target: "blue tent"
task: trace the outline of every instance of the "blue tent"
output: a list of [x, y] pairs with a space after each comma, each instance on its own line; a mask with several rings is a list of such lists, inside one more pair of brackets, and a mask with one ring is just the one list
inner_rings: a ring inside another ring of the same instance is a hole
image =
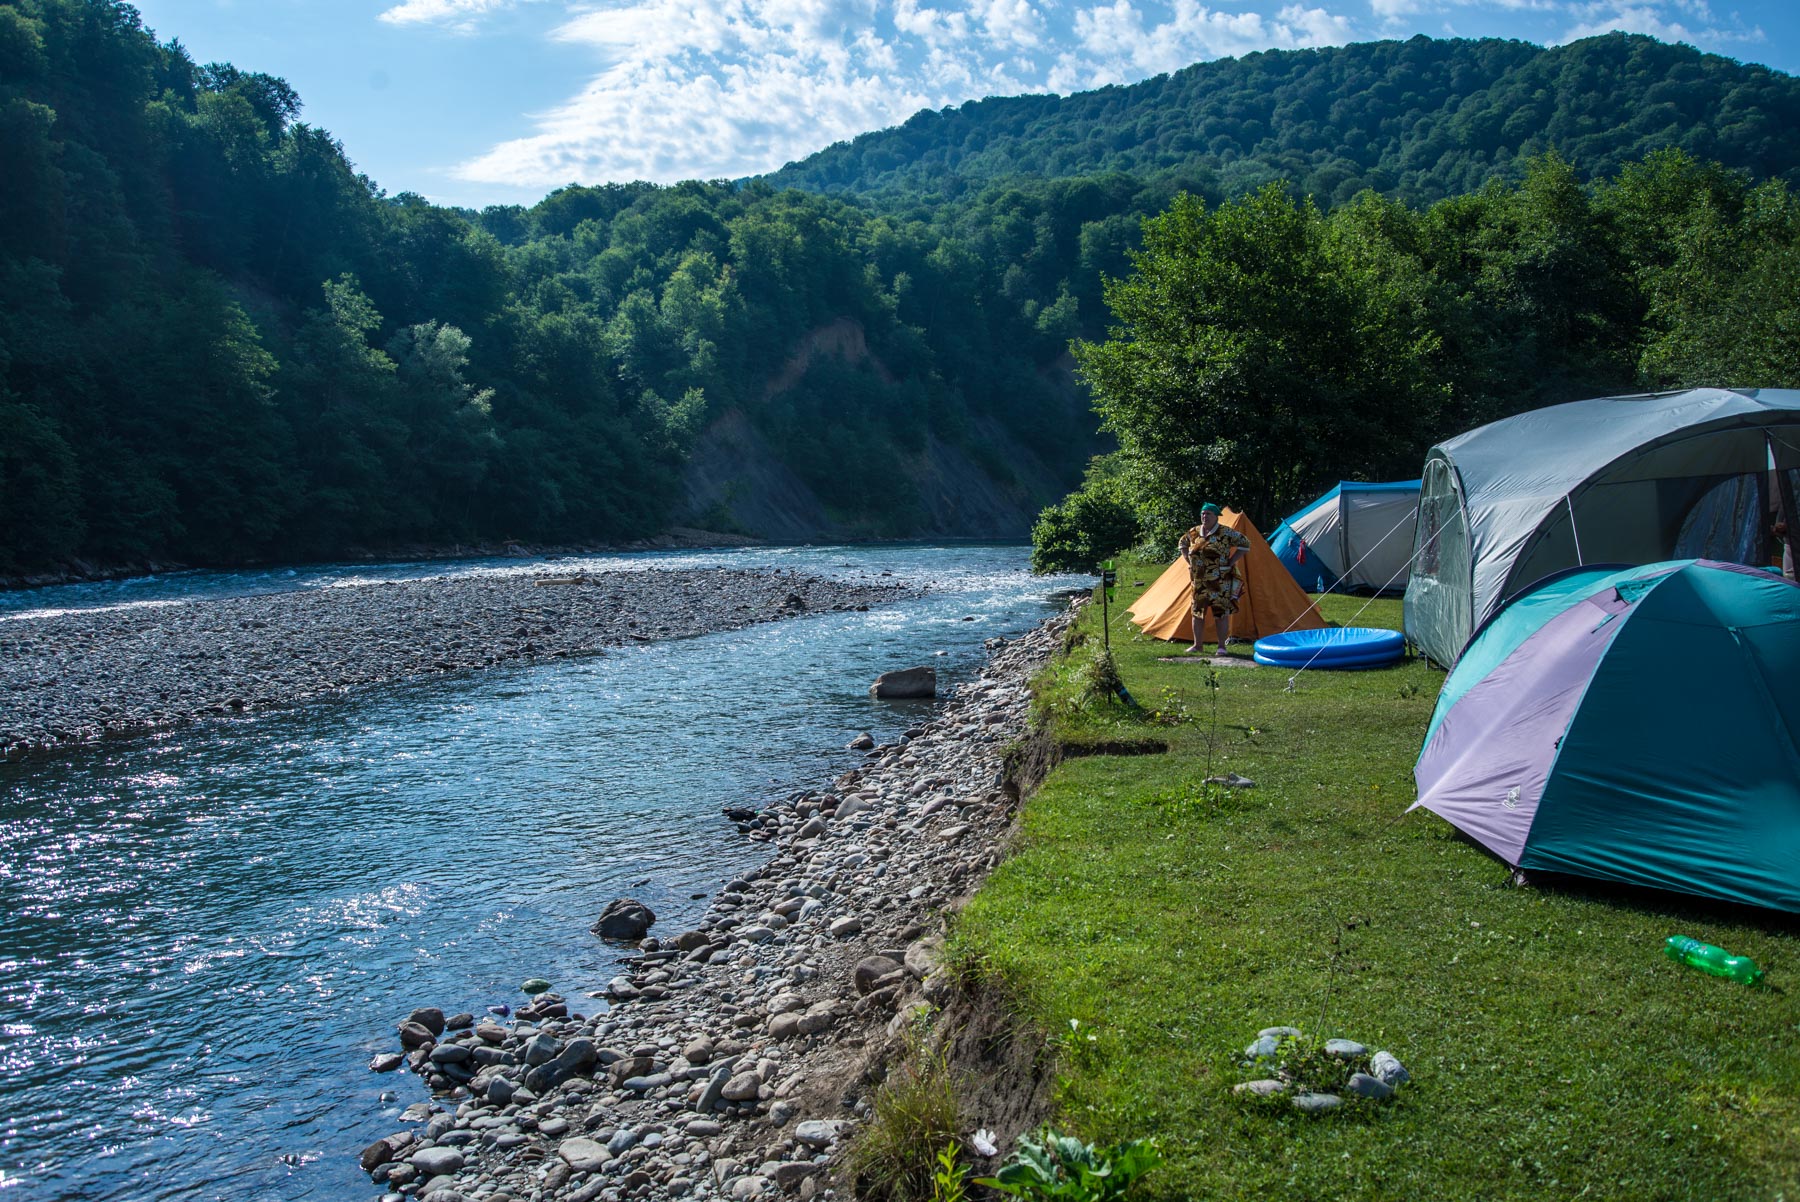
[[1342, 482], [1280, 523], [1268, 541], [1273, 552], [1304, 590], [1319, 592], [1336, 588], [1352, 592], [1375, 593], [1404, 590], [1413, 545], [1420, 480], [1378, 483]]

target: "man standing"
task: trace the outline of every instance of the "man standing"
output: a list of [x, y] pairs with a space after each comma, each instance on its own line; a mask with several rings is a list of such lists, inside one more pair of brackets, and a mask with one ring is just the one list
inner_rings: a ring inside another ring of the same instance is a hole
[[1220, 506], [1210, 502], [1202, 505], [1199, 524], [1183, 534], [1178, 544], [1181, 555], [1189, 567], [1193, 590], [1192, 610], [1193, 642], [1188, 651], [1195, 654], [1201, 651], [1205, 617], [1208, 610], [1213, 613], [1217, 634], [1217, 654], [1225, 655], [1229, 637], [1230, 616], [1235, 613], [1242, 585], [1235, 566], [1248, 554], [1249, 542], [1246, 536], [1219, 523]]

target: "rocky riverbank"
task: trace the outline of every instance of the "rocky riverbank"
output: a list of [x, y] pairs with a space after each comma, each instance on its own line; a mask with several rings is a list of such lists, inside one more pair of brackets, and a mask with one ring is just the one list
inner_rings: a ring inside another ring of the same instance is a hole
[[537, 575], [467, 575], [128, 608], [72, 612], [0, 622], [0, 755], [7, 759], [116, 736], [144, 733], [188, 722], [286, 706], [379, 683], [509, 663], [593, 654], [629, 642], [693, 636], [821, 610], [861, 609], [918, 594], [919, 586], [879, 577], [837, 579], [770, 570], [667, 570], [558, 575], [552, 565]]
[[[362, 1164], [393, 1202], [620, 1202], [625, 1199], [762, 1199], [832, 1197], [836, 1155], [871, 1111], [871, 1072], [914, 1015], [951, 1002], [956, 992], [939, 961], [946, 918], [998, 861], [1018, 804], [1003, 782], [1002, 754], [1028, 723], [1028, 678], [1056, 647], [1065, 620], [1055, 619], [1015, 642], [993, 640], [982, 678], [961, 687], [940, 715], [893, 745], [868, 746], [866, 763], [830, 783], [743, 818], [742, 829], [776, 849], [765, 867], [729, 883], [694, 929], [621, 945], [620, 972], [608, 982], [557, 983], [567, 994], [542, 989], [515, 1013], [474, 1016], [421, 1007], [400, 1023], [395, 1049], [370, 1064], [378, 1072], [409, 1065], [433, 1092], [406, 1112], [413, 1125], [363, 1150]], [[1004, 1116], [968, 1115], [1009, 1135]]]

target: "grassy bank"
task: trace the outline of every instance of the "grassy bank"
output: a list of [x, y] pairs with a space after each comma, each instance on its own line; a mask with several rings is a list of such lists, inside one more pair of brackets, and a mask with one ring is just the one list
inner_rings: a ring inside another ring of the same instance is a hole
[[[1099, 640], [1098, 606], [1080, 620], [1089, 639], [1038, 681], [1040, 708], [1055, 740], [1090, 747], [1166, 741], [1168, 753], [1067, 758], [1026, 806], [1022, 844], [963, 914], [953, 948], [969, 969], [993, 976], [1058, 1047], [1060, 1121], [1091, 1141], [1158, 1136], [1168, 1161], [1141, 1189], [1152, 1198], [1800, 1199], [1800, 922], [1663, 894], [1594, 887], [1512, 887], [1507, 869], [1424, 810], [1410, 814], [1413, 763], [1443, 674], [1421, 663], [1375, 672], [1291, 674], [1279, 669], [1217, 669], [1216, 703], [1204, 665], [1160, 662], [1176, 649], [1136, 638], [1114, 608], [1113, 648], [1126, 684], [1144, 707], [1190, 717], [1168, 726], [1105, 701], [1078, 706], [1082, 670]], [[1395, 1101], [1314, 1117], [1234, 1098], [1238, 1058], [1260, 1028], [1285, 1024], [1394, 1051], [1414, 1076]], [[1660, 955], [1665, 936], [1689, 933], [1759, 960], [1771, 987], [1754, 990], [1692, 972]], [[1255, 788], [1213, 794], [1199, 788], [1210, 749], [1214, 770], [1252, 777]], [[1357, 624], [1398, 626], [1399, 601], [1376, 601]], [[1365, 601], [1327, 599], [1326, 617], [1347, 623]], [[1151, 580], [1155, 567], [1129, 565], [1121, 580]]]

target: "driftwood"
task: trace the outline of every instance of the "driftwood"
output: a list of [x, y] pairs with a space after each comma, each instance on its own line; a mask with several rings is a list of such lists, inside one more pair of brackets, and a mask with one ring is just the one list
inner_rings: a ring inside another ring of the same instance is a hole
[[589, 577], [584, 574], [566, 577], [538, 577], [533, 581], [538, 587], [562, 585], [581, 585], [589, 583]]

